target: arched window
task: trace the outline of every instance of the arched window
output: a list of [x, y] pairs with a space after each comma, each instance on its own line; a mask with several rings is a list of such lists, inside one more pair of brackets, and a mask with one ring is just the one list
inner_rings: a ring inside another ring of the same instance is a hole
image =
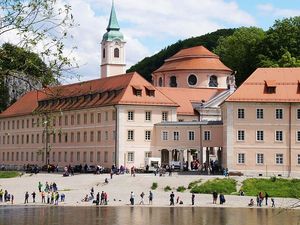
[[119, 50], [120, 49], [116, 48], [114, 50], [114, 56], [115, 58], [119, 58]]
[[209, 87], [218, 87], [218, 83], [217, 76], [213, 75], [211, 77], [210, 75], [209, 83]]
[[177, 85], [176, 76], [171, 76], [170, 79], [170, 87], [177, 87]]
[[104, 48], [102, 54], [103, 58], [105, 58], [105, 50]]
[[163, 83], [162, 77], [160, 77], [158, 83], [159, 87], [162, 87], [162, 83]]

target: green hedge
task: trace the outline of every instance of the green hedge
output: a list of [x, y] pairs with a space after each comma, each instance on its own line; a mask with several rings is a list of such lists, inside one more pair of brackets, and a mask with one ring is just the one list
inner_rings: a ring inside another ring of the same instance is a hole
[[236, 181], [233, 179], [222, 179], [216, 178], [218, 179], [209, 180], [202, 184], [198, 185], [192, 187], [191, 192], [194, 193], [203, 193], [210, 194], [214, 191], [225, 194], [230, 194], [237, 191], [236, 188]]
[[0, 171], [0, 178], [12, 178], [16, 177], [20, 175], [20, 173], [16, 171]]
[[255, 196], [260, 192], [267, 192], [269, 196], [276, 197], [284, 197], [299, 198], [300, 196], [300, 180], [298, 179], [286, 179], [278, 178], [276, 179], [272, 178], [268, 179], [250, 178], [252, 179], [247, 179], [243, 181], [243, 185], [241, 188], [245, 193], [245, 195], [251, 196]]

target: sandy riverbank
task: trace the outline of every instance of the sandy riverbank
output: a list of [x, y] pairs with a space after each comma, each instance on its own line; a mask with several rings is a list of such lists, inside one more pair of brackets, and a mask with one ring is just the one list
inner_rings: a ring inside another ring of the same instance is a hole
[[[129, 205], [130, 192], [133, 191], [135, 194], [135, 202], [137, 206], [140, 201], [140, 193], [145, 192], [145, 206], [148, 206], [148, 193], [153, 182], [158, 182], [158, 188], [153, 191], [154, 198], [152, 206], [159, 207], [169, 207], [169, 198], [170, 192], [165, 192], [164, 187], [169, 186], [174, 189], [175, 199], [179, 196], [184, 204], [175, 206], [191, 206], [191, 194], [188, 189], [183, 193], [176, 192], [177, 186], [183, 186], [187, 187], [190, 182], [200, 179], [205, 180], [216, 178], [218, 176], [207, 176], [179, 175], [175, 174], [172, 176], [159, 177], [152, 174], [137, 174], [135, 178], [128, 175], [115, 175], [111, 181], [108, 174], [97, 175], [91, 174], [80, 174], [68, 177], [64, 177], [60, 174], [40, 174], [33, 175], [27, 174], [20, 177], [5, 179], [0, 179], [0, 189], [6, 190], [15, 196], [14, 205], [24, 205], [24, 197], [26, 190], [31, 194], [34, 190], [37, 194], [36, 203], [32, 203], [32, 198], [30, 194], [29, 202], [31, 206], [41, 204], [41, 197], [38, 191], [38, 182], [46, 183], [46, 181], [50, 182], [54, 182], [58, 185], [59, 193], [64, 193], [66, 196], [66, 200], [64, 203], [58, 202], [62, 206], [92, 206], [92, 202], [81, 202], [85, 195], [90, 193], [90, 189], [94, 187], [95, 193], [103, 191], [108, 192], [109, 206], [125, 206]], [[251, 197], [255, 202], [255, 197], [247, 196], [241, 196], [225, 195], [226, 201], [224, 205], [216, 204], [212, 204], [212, 196], [209, 194], [196, 194], [195, 201], [195, 206], [206, 207], [233, 207], [238, 208], [243, 207], [247, 207]], [[295, 204], [300, 204], [298, 199], [284, 198], [275, 198], [276, 208], [283, 207], [289, 207]], [[109, 184], [104, 184], [105, 178], [109, 178]], [[239, 181], [243, 181], [244, 177], [236, 177]], [[263, 208], [270, 208], [270, 202], [268, 206], [263, 205]], [[9, 203], [2, 203], [3, 206]]]

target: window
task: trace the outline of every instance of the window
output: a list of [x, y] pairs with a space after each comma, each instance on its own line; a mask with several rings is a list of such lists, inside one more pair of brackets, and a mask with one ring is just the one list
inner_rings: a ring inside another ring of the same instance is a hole
[[204, 131], [204, 140], [206, 141], [210, 141], [211, 139], [211, 135], [210, 131]]
[[297, 109], [297, 119], [300, 120], [300, 109]]
[[66, 144], [68, 141], [68, 134], [66, 133], [65, 132], [64, 137], [65, 140], [64, 140]]
[[53, 117], [52, 122], [52, 123], [55, 128], [56, 124], [56, 117]]
[[275, 110], [276, 114], [275, 112], [276, 116], [275, 114], [276, 118], [277, 119], [283, 119], [283, 109], [277, 109]]
[[170, 79], [170, 85], [169, 83], [170, 87], [177, 87], [177, 80], [176, 76], [171, 76]]
[[84, 117], [84, 124], [87, 124], [87, 114], [85, 112]]
[[90, 142], [93, 142], [94, 140], [94, 132], [92, 130], [90, 133]]
[[55, 156], [55, 152], [52, 153], [52, 159], [54, 163], [56, 159]]
[[80, 142], [80, 132], [77, 132], [77, 142]]
[[197, 83], [197, 77], [193, 74], [191, 74], [188, 78], [188, 84], [192, 86], [196, 85]]
[[62, 124], [62, 116], [59, 116], [59, 126], [63, 125]]
[[105, 49], [103, 49], [102, 54], [103, 58], [105, 58]]
[[147, 141], [151, 140], [151, 131], [147, 130], [145, 132], [145, 140]]
[[53, 143], [56, 143], [56, 134], [53, 134]]
[[97, 152], [97, 162], [100, 162], [101, 157], [101, 153], [99, 152]]
[[101, 123], [101, 113], [98, 113], [97, 116], [97, 122], [100, 123]]
[[151, 111], [146, 111], [145, 114], [145, 120], [147, 121], [151, 121]]
[[134, 141], [134, 130], [128, 130], [127, 139], [128, 140], [132, 141], [133, 139]]
[[173, 140], [179, 140], [179, 132], [178, 131], [174, 131], [173, 134]]
[[264, 139], [264, 131], [259, 130], [259, 131], [256, 132], [256, 141], [263, 141]]
[[283, 140], [283, 131], [276, 131], [275, 134], [275, 140], [279, 142], [282, 142]]
[[210, 75], [209, 82], [209, 87], [218, 87], [218, 80], [217, 76], [213, 75], [211, 77]]
[[264, 154], [258, 153], [256, 156], [256, 163], [259, 164], [263, 164], [264, 162]]
[[83, 152], [83, 162], [86, 162], [87, 160], [87, 152]]
[[76, 155], [77, 161], [80, 161], [80, 152], [77, 152], [77, 157]]
[[67, 152], [64, 152], [64, 162], [67, 162]]
[[300, 130], [298, 130], [296, 134], [297, 134], [297, 142], [300, 142]]
[[243, 130], [238, 130], [237, 136], [237, 140], [240, 141], [244, 141], [245, 139], [245, 131]]
[[168, 132], [167, 131], [163, 131], [162, 134], [162, 140], [166, 141], [167, 139], [168, 141]]
[[101, 131], [98, 131], [97, 134], [97, 141], [100, 142], [101, 140]]
[[66, 114], [65, 119], [65, 126], [69, 125], [68, 124], [68, 116]]
[[94, 154], [94, 152], [90, 152], [90, 162], [93, 162]]
[[127, 161], [130, 162], [134, 162], [134, 152], [128, 152], [127, 155]]
[[105, 112], [105, 121], [108, 121], [108, 112]]
[[297, 158], [297, 162], [299, 166], [300, 164], [300, 154], [298, 154]]
[[79, 120], [81, 120], [80, 115], [79, 113], [77, 116], [77, 125], [80, 125], [81, 121]]
[[75, 120], [74, 115], [71, 115], [71, 125], [74, 125]]
[[145, 158], [149, 158], [152, 157], [152, 153], [150, 152], [145, 152]]
[[168, 121], [168, 112], [162, 112], [162, 122], [164, 122]]
[[244, 164], [245, 162], [245, 154], [243, 153], [238, 153], [238, 164]]
[[116, 111], [113, 111], [112, 114], [112, 120], [115, 121], [116, 119]]
[[63, 142], [62, 141], [62, 134], [60, 132], [58, 135], [59, 143]]
[[134, 119], [134, 112], [132, 111], [128, 111], [128, 121], [133, 121]]
[[34, 134], [32, 134], [31, 137], [31, 142], [33, 145], [34, 141]]
[[70, 155], [70, 162], [73, 162], [74, 158], [74, 152], [71, 152]]
[[188, 140], [193, 141], [195, 140], [195, 132], [193, 131], [189, 131], [188, 134]]
[[259, 119], [263, 119], [264, 115], [263, 109], [257, 109], [256, 112], [256, 118]]
[[119, 50], [120, 49], [116, 48], [114, 50], [114, 56], [115, 58], [119, 58]]
[[159, 87], [162, 87], [163, 82], [162, 77], [159, 77], [158, 83]]
[[105, 140], [108, 140], [108, 138], [109, 134], [108, 136], [108, 131], [105, 131]]
[[104, 153], [104, 162], [108, 163], [106, 162], [108, 162], [108, 152], [106, 150]]
[[276, 164], [283, 164], [283, 154], [276, 154], [275, 158]]
[[75, 133], [71, 132], [71, 143], [75, 142], [74, 141], [74, 134]]
[[82, 141], [87, 142], [87, 132], [84, 132], [84, 137], [83, 138], [84, 140]]
[[244, 119], [245, 117], [245, 110], [240, 108], [238, 110], [238, 119]]

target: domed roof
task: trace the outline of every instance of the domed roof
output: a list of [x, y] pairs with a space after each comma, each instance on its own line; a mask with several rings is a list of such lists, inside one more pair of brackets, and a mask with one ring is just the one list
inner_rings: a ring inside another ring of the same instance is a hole
[[195, 47], [189, 48], [180, 50], [180, 51], [165, 61], [165, 62], [160, 68], [155, 71], [153, 73], [160, 72], [180, 70], [214, 70], [229, 71], [229, 72], [233, 71], [222, 63], [217, 55], [211, 52], [203, 46], [197, 46]]

